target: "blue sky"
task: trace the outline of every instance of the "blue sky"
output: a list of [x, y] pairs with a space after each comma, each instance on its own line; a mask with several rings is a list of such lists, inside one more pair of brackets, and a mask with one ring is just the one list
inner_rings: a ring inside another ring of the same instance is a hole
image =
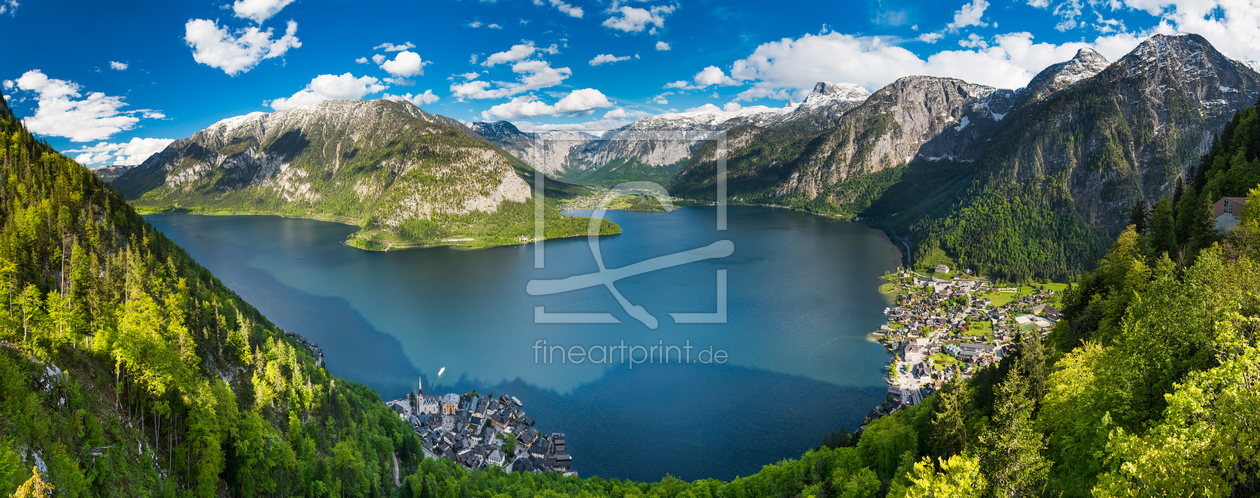
[[1260, 60], [1260, 7], [1251, 0], [995, 0], [804, 2], [791, 0], [739, 3], [704, 0], [536, 0], [381, 2], [335, 0], [97, 1], [0, 0], [0, 81], [11, 106], [33, 132], [90, 166], [137, 163], [170, 142], [231, 116], [303, 105], [329, 98], [407, 98], [427, 111], [467, 121], [508, 119], [527, 129], [610, 129], [644, 115], [701, 107], [778, 106], [803, 98], [816, 81], [853, 82], [873, 91], [903, 75], [922, 74], [949, 76], [998, 87], [1019, 88], [1045, 66], [1071, 58], [1078, 48], [1091, 47], [1114, 61], [1153, 33], [1195, 32], [1204, 35], [1226, 55], [1242, 60]]

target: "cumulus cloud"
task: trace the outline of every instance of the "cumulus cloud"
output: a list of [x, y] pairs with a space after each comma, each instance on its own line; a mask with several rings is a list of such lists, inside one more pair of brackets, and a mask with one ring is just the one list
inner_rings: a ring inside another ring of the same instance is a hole
[[611, 54], [601, 54], [589, 61], [589, 65], [594, 66], [628, 60], [632, 58], [632, 56], [623, 56], [619, 57]]
[[927, 33], [924, 33], [918, 36], [917, 39], [925, 42], [931, 44], [935, 43], [944, 37], [944, 34], [939, 32], [931, 32]]
[[651, 114], [643, 111], [630, 111], [619, 107], [605, 113], [602, 119], [609, 120], [617, 120], [631, 118], [636, 118], [649, 115]]
[[535, 96], [531, 95], [517, 97], [506, 103], [497, 105], [482, 113], [482, 118], [488, 120], [497, 118], [510, 120], [527, 119], [542, 116], [573, 116], [589, 114], [598, 108], [605, 108], [614, 106], [604, 94], [592, 87], [573, 91], [561, 99], [554, 105], [550, 105], [538, 100]]
[[658, 41], [655, 46], [656, 51], [667, 51], [671, 50], [670, 44], [662, 41]]
[[100, 92], [90, 92], [83, 98], [82, 87], [74, 82], [50, 78], [37, 69], [26, 72], [14, 82], [5, 81], [4, 86], [34, 93], [38, 105], [34, 115], [23, 120], [27, 128], [34, 133], [49, 136], [65, 137], [75, 142], [103, 140], [119, 132], [132, 129], [141, 118], [164, 118], [160, 112], [149, 110], [121, 111], [125, 104], [122, 97], [110, 96]]
[[387, 93], [381, 97], [384, 99], [389, 100], [397, 100], [410, 102], [418, 107], [428, 104], [431, 104], [438, 101], [439, 97], [434, 94], [431, 89], [421, 94], [413, 95], [409, 93], [402, 95], [395, 95]]
[[408, 77], [424, 74], [424, 65], [431, 63], [424, 60], [416, 53], [409, 51], [402, 51], [397, 54], [394, 59], [380, 63], [380, 67], [395, 77]]
[[[1260, 10], [1260, 3], [1243, 0], [1212, 0], [1190, 1], [1155, 0], [1123, 0], [1123, 7], [1139, 10], [1160, 18], [1161, 24], [1152, 31], [1163, 32], [1196, 33], [1205, 37], [1219, 50], [1229, 57], [1245, 60], [1260, 60]], [[1112, 1], [1119, 4], [1119, 0]]]
[[512, 67], [513, 72], [519, 75], [518, 80], [512, 83], [500, 83], [499, 88], [493, 88], [490, 82], [475, 79], [461, 83], [454, 84], [449, 88], [457, 100], [472, 99], [486, 99], [507, 97], [538, 89], [550, 87], [558, 85], [573, 74], [571, 69], [566, 67], [558, 68], [551, 67], [549, 62], [538, 60], [527, 60], [515, 63]]
[[114, 61], [109, 62], [111, 68], [115, 70], [121, 70], [119, 71], [125, 70], [129, 67], [127, 63], [118, 62]]
[[293, 21], [288, 22], [285, 34], [277, 39], [272, 39], [273, 32], [270, 28], [264, 31], [257, 27], [251, 27], [237, 31], [235, 35], [224, 28], [220, 28], [215, 21], [197, 19], [188, 21], [185, 26], [185, 43], [193, 49], [194, 60], [202, 64], [221, 69], [230, 76], [249, 71], [262, 60], [282, 56], [288, 49], [301, 47], [301, 43], [295, 35], [297, 28], [297, 23]]
[[383, 50], [387, 52], [399, 52], [410, 49], [415, 48], [415, 45], [409, 41], [401, 45], [397, 45], [390, 43], [384, 43], [377, 46], [373, 47], [374, 50]]
[[380, 54], [374, 54], [371, 60], [376, 64], [380, 65], [384, 63], [388, 58], [387, 56]]
[[[561, 0], [549, 0], [549, 4], [565, 14], [575, 18], [582, 18], [584, 14], [583, 9], [571, 5]], [[544, 0], [533, 0], [533, 4], [540, 6], [544, 5]], [[522, 24], [528, 21], [522, 20]]]
[[729, 86], [738, 85], [739, 83], [725, 74], [721, 69], [715, 66], [708, 66], [693, 77], [693, 81], [695, 82], [697, 87], [707, 87], [713, 85]]
[[636, 7], [624, 6], [610, 10], [614, 15], [603, 22], [603, 26], [631, 33], [640, 33], [649, 25], [655, 26], [652, 30], [653, 34], [656, 29], [663, 28], [664, 18], [675, 10], [675, 6], [671, 5], [655, 6], [645, 9]]
[[141, 164], [152, 155], [162, 151], [175, 140], [171, 139], [159, 138], [143, 138], [135, 137], [128, 142], [116, 143], [100, 142], [92, 146], [67, 150], [66, 154], [75, 154], [74, 159], [85, 166], [109, 164], [133, 166]]
[[361, 64], [367, 64], [370, 60], [366, 57], [361, 57], [356, 59], [355, 58], [355, 62]]
[[290, 108], [311, 105], [325, 100], [342, 99], [358, 99], [370, 94], [381, 92], [387, 88], [377, 78], [368, 76], [356, 77], [348, 72], [341, 75], [323, 74], [316, 77], [303, 89], [287, 98], [278, 98], [266, 104], [276, 110], [282, 110]]
[[499, 64], [517, 61], [526, 58], [533, 54], [537, 50], [532, 42], [526, 42], [526, 43], [514, 45], [507, 51], [495, 53], [486, 58], [482, 63], [483, 66], [490, 67]]
[[16, 16], [16, 11], [20, 4], [17, 0], [0, 0], [0, 15], [7, 14], [11, 16]]
[[236, 17], [244, 19], [249, 19], [260, 25], [265, 21], [272, 17], [285, 7], [295, 0], [237, 0], [233, 5], [233, 10]]
[[960, 46], [968, 48], [987, 48], [988, 44], [982, 37], [974, 33], [970, 33], [968, 39], [958, 41]]
[[961, 28], [971, 26], [978, 26], [983, 27], [989, 25], [981, 20], [985, 11], [989, 4], [986, 0], [972, 0], [972, 2], [964, 5], [954, 13], [953, 21], [947, 25], [947, 29], [951, 32], [956, 32]]
[[492, 23], [488, 25], [487, 24], [487, 28], [492, 29], [503, 29], [501, 28], [503, 27], [498, 24]]
[[673, 94], [673, 92], [666, 92], [656, 96], [651, 99], [652, 103], [660, 105], [667, 105], [668, 101], [667, 96]]
[[[820, 35], [808, 34], [796, 39], [785, 39], [760, 45], [747, 57], [732, 64], [731, 77], [741, 82], [752, 83], [752, 87], [738, 96], [740, 100], [749, 100], [765, 97], [800, 100], [817, 81], [826, 81], [855, 83], [874, 91], [903, 76], [920, 74], [960, 78], [970, 82], [1005, 88], [1021, 88], [1038, 72], [1051, 64], [1071, 59], [1079, 48], [1093, 47], [1110, 60], [1114, 60], [1135, 47], [1141, 39], [1132, 35], [1110, 35], [1097, 38], [1093, 43], [1070, 42], [1059, 45], [1048, 43], [1035, 43], [1031, 34], [1026, 32], [997, 35], [984, 48], [978, 44], [971, 50], [945, 50], [923, 59], [902, 47], [885, 43], [877, 37], [860, 37], [832, 32]], [[836, 58], [837, 53], [848, 55]]]

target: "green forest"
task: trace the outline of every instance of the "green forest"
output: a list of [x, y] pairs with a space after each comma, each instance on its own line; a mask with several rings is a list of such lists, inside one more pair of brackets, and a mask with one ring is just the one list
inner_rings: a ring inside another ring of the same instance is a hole
[[[1048, 337], [1022, 337], [1012, 353], [966, 382], [953, 382], [925, 402], [871, 422], [853, 435], [840, 428], [811, 452], [733, 481], [664, 479], [651, 483], [551, 474], [511, 474], [497, 469], [469, 472], [448, 461], [422, 459], [417, 437], [370, 389], [335, 377], [316, 365], [308, 349], [272, 324], [142, 219], [113, 189], [81, 166], [30, 135], [5, 107], [0, 107], [0, 307], [0, 496], [43, 496], [50, 487], [56, 496], [384, 496], [418, 497], [635, 496], [685, 497], [800, 496], [1250, 496], [1260, 493], [1260, 212], [1244, 212], [1238, 227], [1223, 237], [1207, 236], [1202, 224], [1204, 198], [1237, 194], [1256, 161], [1255, 112], [1244, 112], [1205, 157], [1192, 185], [1150, 207], [1134, 205], [1133, 224], [1114, 241], [1101, 261], [1066, 291], [1064, 317]], [[1260, 206], [1260, 188], [1242, 191]]]

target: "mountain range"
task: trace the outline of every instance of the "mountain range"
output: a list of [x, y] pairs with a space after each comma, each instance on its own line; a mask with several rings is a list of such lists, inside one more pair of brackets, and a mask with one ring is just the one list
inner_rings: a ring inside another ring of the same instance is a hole
[[[328, 101], [308, 107], [228, 119], [178, 142], [115, 180], [114, 185], [140, 207], [276, 213], [347, 221], [364, 227], [359, 239], [390, 244], [428, 244], [473, 239], [478, 243], [507, 243], [528, 236], [529, 177], [535, 169], [555, 180], [607, 186], [634, 179], [661, 182], [677, 197], [704, 201], [714, 196], [717, 133], [725, 133], [729, 196], [733, 202], [780, 205], [865, 221], [912, 245], [912, 262], [947, 261], [1004, 279], [1067, 278], [1092, 265], [1127, 222], [1128, 212], [1138, 200], [1150, 204], [1171, 193], [1176, 179], [1186, 177], [1231, 117], [1260, 97], [1260, 75], [1246, 63], [1228, 59], [1198, 35], [1155, 35], [1114, 63], [1089, 48], [1043, 70], [1024, 89], [999, 89], [951, 78], [907, 75], [871, 94], [857, 85], [819, 82], [803, 101], [778, 108], [756, 106], [723, 111], [714, 106], [646, 117], [599, 135], [569, 131], [524, 132], [508, 121], [463, 124], [398, 101]], [[498, 238], [492, 228], [510, 227]]]

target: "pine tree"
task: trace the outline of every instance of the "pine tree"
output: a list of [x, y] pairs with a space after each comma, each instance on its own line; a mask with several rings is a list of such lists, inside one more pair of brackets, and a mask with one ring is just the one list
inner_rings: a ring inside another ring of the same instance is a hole
[[1144, 234], [1147, 227], [1147, 214], [1145, 204], [1142, 199], [1137, 199], [1131, 211], [1129, 221], [1129, 225], [1134, 225], [1138, 234]]
[[1165, 196], [1157, 202], [1151, 211], [1149, 241], [1148, 247], [1150, 251], [1149, 255], [1152, 259], [1163, 253], [1176, 254], [1178, 249], [1173, 212], [1169, 199]]
[[1190, 239], [1190, 227], [1197, 214], [1198, 196], [1194, 188], [1190, 187], [1181, 195], [1179, 201], [1174, 202], [1175, 210], [1176, 229], [1177, 247], [1185, 247]]
[[1035, 428], [1031, 417], [1035, 404], [1028, 396], [1024, 378], [1013, 368], [999, 387], [998, 397], [993, 419], [988, 429], [980, 436], [979, 453], [980, 469], [994, 494], [998, 496], [1010, 497], [1039, 496], [1046, 486], [1051, 463], [1042, 456], [1045, 446], [1042, 435]]

